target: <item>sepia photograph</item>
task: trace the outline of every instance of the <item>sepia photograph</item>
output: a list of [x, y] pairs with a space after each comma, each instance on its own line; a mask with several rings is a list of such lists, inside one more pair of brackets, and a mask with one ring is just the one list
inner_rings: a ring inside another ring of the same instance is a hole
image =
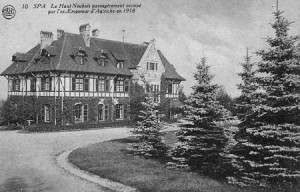
[[1, 12], [0, 21], [0, 139], [0, 192], [216, 192], [300, 192], [300, 1], [295, 0], [93, 0], [1, 0], [0, 5]]

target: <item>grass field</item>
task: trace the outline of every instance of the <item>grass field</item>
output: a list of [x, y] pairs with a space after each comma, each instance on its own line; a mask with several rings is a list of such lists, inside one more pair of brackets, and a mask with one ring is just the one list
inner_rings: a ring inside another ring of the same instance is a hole
[[[238, 191], [242, 192], [265, 191], [273, 191], [271, 192], [284, 191], [277, 189], [261, 189], [245, 188], [243, 189], [234, 187], [219, 181], [217, 181], [208, 177], [202, 176], [196, 173], [179, 171], [166, 169], [164, 164], [160, 161], [132, 156], [125, 152], [130, 143], [136, 142], [135, 138], [132, 137], [124, 139], [95, 144], [84, 148], [77, 149], [70, 154], [69, 159], [71, 162], [80, 168], [98, 175], [103, 178], [105, 178], [131, 186], [136, 188], [143, 192], [231, 192]], [[169, 132], [165, 137], [166, 142], [172, 143], [176, 139], [173, 132]]]

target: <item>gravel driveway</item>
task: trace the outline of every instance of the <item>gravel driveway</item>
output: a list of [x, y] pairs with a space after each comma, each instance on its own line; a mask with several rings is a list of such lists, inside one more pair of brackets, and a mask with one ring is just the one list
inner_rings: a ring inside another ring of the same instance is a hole
[[113, 129], [108, 129], [66, 132], [46, 133], [24, 133], [17, 131], [4, 131], [0, 132], [0, 191], [20, 191], [24, 192], [44, 191], [67, 192], [94, 192], [109, 191], [109, 190], [90, 182], [81, 179], [66, 172], [58, 166], [55, 160], [57, 155], [62, 152], [95, 143], [113, 139], [125, 137], [130, 135], [129, 128], [115, 128]]

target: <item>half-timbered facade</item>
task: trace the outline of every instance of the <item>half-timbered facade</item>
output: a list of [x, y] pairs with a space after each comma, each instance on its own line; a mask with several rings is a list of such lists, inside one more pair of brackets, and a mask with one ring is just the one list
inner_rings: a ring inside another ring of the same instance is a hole
[[76, 34], [66, 33], [62, 30], [57, 30], [57, 40], [53, 40], [53, 32], [40, 31], [40, 43], [26, 53], [15, 53], [12, 57], [13, 62], [1, 75], [8, 79], [8, 95], [16, 104], [25, 100], [31, 101], [33, 106], [37, 109], [37, 113], [33, 120], [37, 123], [51, 123], [55, 125], [60, 125], [76, 123], [97, 122], [105, 122], [122, 121], [130, 119], [129, 113], [130, 109], [130, 92], [132, 81], [137, 82], [143, 86], [140, 74], [144, 74], [149, 84], [145, 89], [162, 92], [156, 102], [160, 102], [166, 98], [175, 99], [178, 97], [178, 86], [180, 81], [184, 80], [176, 71], [174, 67], [170, 64], [160, 51], [156, 49], [154, 41], [140, 45], [108, 40], [99, 38], [99, 30], [93, 30], [90, 37], [90, 24], [81, 25], [79, 29], [80, 34]]

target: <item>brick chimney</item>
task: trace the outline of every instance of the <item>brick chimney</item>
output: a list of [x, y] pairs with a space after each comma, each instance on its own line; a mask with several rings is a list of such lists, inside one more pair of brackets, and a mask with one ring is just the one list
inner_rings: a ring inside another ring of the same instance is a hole
[[57, 30], [57, 39], [58, 39], [64, 35], [64, 30], [58, 29]]
[[90, 47], [90, 30], [91, 26], [88, 24], [83, 24], [85, 25], [81, 25], [79, 28], [79, 31], [80, 33], [83, 37], [86, 47]]
[[41, 48], [40, 48], [41, 50], [47, 46], [50, 46], [53, 41], [53, 34], [52, 32], [42, 31], [40, 32], [41, 44]]
[[92, 32], [92, 37], [94, 37], [98, 38], [99, 36], [99, 30], [98, 29], [94, 29]]

